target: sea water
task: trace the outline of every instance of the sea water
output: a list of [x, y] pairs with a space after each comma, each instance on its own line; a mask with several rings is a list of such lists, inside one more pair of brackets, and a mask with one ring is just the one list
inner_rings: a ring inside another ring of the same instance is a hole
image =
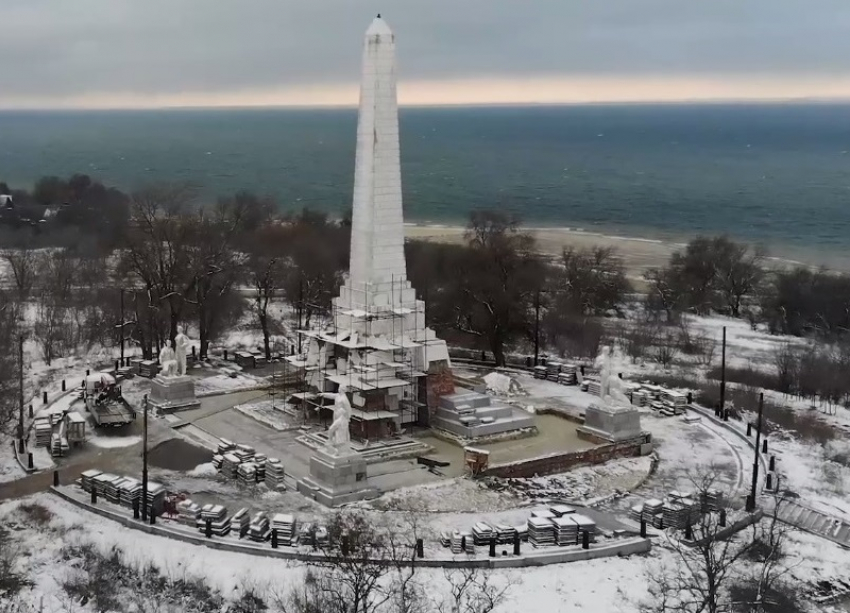
[[[850, 104], [693, 104], [500, 107], [404, 108], [400, 114], [405, 211], [408, 222], [464, 223], [473, 209], [499, 209], [519, 215], [526, 223], [674, 240], [701, 234], [725, 234], [789, 251], [844, 257], [850, 255]], [[307, 206], [338, 214], [351, 205], [356, 121], [355, 109], [200, 110], [49, 112], [0, 112], [0, 178], [16, 187], [29, 186], [38, 176], [86, 173], [126, 190], [154, 183], [179, 181], [197, 184], [207, 199], [244, 190], [273, 195], [288, 210]]]

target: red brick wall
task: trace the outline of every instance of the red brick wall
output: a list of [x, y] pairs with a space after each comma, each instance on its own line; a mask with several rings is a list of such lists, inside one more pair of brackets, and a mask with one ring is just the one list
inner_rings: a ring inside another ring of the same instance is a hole
[[646, 441], [645, 436], [627, 441], [604, 445], [581, 451], [564, 453], [558, 453], [514, 462], [495, 465], [491, 466], [482, 473], [483, 476], [492, 476], [504, 478], [520, 478], [547, 475], [566, 471], [577, 466], [603, 463], [611, 459], [627, 457], [635, 457], [640, 455], [640, 448]]
[[426, 392], [427, 396], [425, 400], [429, 410], [429, 414], [433, 415], [439, 403], [440, 396], [453, 394], [455, 390], [453, 374], [447, 362], [445, 361], [431, 363], [426, 379]]

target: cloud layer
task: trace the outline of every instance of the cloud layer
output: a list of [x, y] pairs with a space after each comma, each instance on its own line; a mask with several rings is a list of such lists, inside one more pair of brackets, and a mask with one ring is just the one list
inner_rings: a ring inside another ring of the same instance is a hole
[[[0, 15], [0, 106], [143, 106], [176, 104], [325, 103], [351, 103], [356, 94], [361, 38], [375, 12], [382, 12], [398, 35], [400, 72], [409, 102], [457, 102], [457, 87], [464, 87], [486, 101], [489, 86], [494, 101], [502, 101], [516, 83], [535, 87], [514, 95], [544, 101], [602, 99], [636, 99], [687, 98], [686, 92], [699, 90], [697, 97], [736, 97], [750, 97], [756, 83], [765, 83], [765, 97], [850, 95], [850, 3], [846, 0], [603, 0], [392, 0], [144, 0], [1, 0]], [[605, 83], [605, 94], [595, 96], [583, 89], [593, 82]]]

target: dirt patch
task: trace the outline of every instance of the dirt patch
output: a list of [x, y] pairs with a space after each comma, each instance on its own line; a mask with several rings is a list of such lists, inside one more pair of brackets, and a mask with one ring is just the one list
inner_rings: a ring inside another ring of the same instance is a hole
[[209, 450], [199, 447], [179, 438], [175, 438], [163, 442], [148, 451], [148, 462], [153, 466], [170, 470], [181, 471], [188, 471], [201, 464], [211, 461], [213, 453]]

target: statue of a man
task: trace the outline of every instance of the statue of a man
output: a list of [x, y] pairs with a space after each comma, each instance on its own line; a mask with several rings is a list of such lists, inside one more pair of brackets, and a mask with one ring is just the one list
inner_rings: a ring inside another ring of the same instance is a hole
[[627, 406], [631, 404], [629, 397], [624, 390], [623, 383], [619, 376], [613, 373], [612, 362], [613, 349], [609, 346], [604, 346], [597, 358], [596, 364], [599, 369], [600, 375], [600, 397], [604, 403], [612, 405], [622, 405]]
[[191, 340], [184, 334], [183, 327], [180, 326], [174, 340], [177, 365], [177, 375], [182, 376], [186, 376], [187, 366], [187, 351]]
[[168, 343], [162, 347], [159, 356], [159, 360], [161, 369], [160, 374], [164, 377], [168, 377], [175, 376], [177, 369], [177, 363], [175, 359], [175, 353]]
[[334, 402], [334, 416], [333, 421], [328, 429], [327, 434], [328, 439], [327, 448], [335, 454], [340, 454], [350, 450], [350, 437], [349, 424], [351, 416], [351, 406], [346, 394], [344, 386], [341, 385]]

